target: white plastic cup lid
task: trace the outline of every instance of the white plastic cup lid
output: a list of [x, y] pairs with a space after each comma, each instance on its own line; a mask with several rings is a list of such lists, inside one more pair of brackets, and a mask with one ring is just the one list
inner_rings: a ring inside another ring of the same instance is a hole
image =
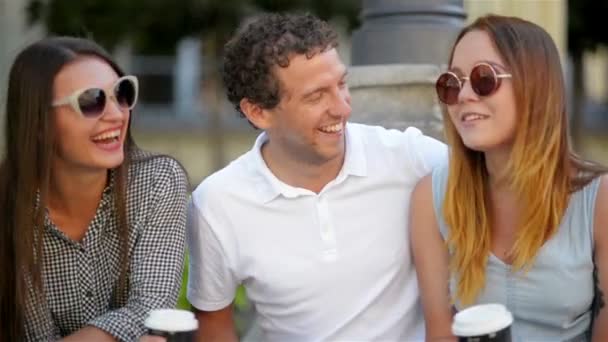
[[462, 337], [467, 337], [484, 335], [497, 332], [508, 327], [512, 324], [513, 320], [512, 314], [501, 304], [483, 304], [470, 307], [457, 313], [454, 317], [452, 328], [452, 333], [457, 336]]
[[173, 333], [176, 332], [192, 331], [198, 329], [198, 322], [192, 312], [184, 310], [170, 309], [157, 309], [151, 311], [145, 321], [146, 328], [153, 330], [164, 331]]

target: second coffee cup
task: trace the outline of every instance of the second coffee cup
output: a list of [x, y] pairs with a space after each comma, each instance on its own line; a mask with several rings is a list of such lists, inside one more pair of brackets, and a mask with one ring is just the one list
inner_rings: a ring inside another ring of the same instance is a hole
[[454, 317], [452, 328], [452, 333], [458, 337], [459, 342], [511, 342], [511, 325], [513, 321], [512, 314], [501, 304], [483, 304], [470, 307], [457, 313]]

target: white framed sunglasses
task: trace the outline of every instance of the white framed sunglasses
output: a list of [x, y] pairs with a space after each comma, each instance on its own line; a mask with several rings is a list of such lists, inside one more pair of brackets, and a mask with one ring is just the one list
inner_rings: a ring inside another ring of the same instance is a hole
[[55, 107], [69, 104], [75, 111], [84, 117], [91, 118], [99, 117], [103, 113], [109, 98], [113, 99], [118, 106], [122, 108], [131, 110], [136, 104], [138, 96], [138, 80], [136, 76], [130, 75], [119, 77], [112, 86], [106, 89], [96, 88], [90, 88], [78, 90], [64, 98], [53, 102], [51, 106]]

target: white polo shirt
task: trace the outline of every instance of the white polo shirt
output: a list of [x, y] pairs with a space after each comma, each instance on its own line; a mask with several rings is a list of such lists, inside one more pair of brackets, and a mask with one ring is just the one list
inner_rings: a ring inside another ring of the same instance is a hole
[[423, 339], [423, 318], [420, 306], [417, 282], [409, 247], [408, 212], [410, 194], [418, 180], [447, 158], [446, 146], [413, 128], [401, 131], [349, 123], [346, 129], [346, 152], [344, 164], [336, 179], [327, 184], [319, 194], [283, 183], [273, 175], [264, 162], [260, 149], [267, 138], [264, 132], [259, 136], [253, 148], [223, 169], [205, 179], [193, 193], [189, 211], [188, 232], [190, 259], [188, 298], [196, 308], [206, 311], [215, 311], [226, 307], [233, 301], [237, 285], [243, 284], [258, 313], [257, 320], [265, 341], [410, 341]]

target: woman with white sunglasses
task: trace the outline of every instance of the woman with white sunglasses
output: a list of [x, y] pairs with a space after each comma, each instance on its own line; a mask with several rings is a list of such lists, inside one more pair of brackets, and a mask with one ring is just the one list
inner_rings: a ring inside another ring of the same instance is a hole
[[178, 162], [171, 158], [144, 152], [136, 146], [130, 134], [131, 113], [137, 101], [138, 87], [137, 77], [125, 75], [105, 51], [93, 42], [84, 39], [61, 37], [44, 39], [25, 48], [16, 58], [10, 71], [6, 111], [5, 152], [0, 163], [0, 270], [0, 341], [45, 341], [63, 338], [67, 341], [135, 341], [144, 333], [143, 321], [151, 309], [175, 306], [180, 286], [185, 243], [187, 176]]
[[489, 15], [478, 19], [463, 29], [457, 38], [449, 60], [449, 71], [439, 77], [436, 84], [437, 95], [443, 106], [446, 138], [450, 148], [449, 165], [436, 169], [418, 184], [413, 194], [411, 209], [412, 245], [426, 323], [427, 340], [455, 340], [450, 329], [454, 312], [475, 304], [500, 303], [510, 310], [514, 319], [511, 329], [513, 341], [567, 341], [608, 341], [608, 313], [604, 307], [602, 294], [608, 291], [608, 171], [600, 165], [582, 159], [573, 152], [568, 137], [564, 82], [558, 52], [550, 36], [538, 25], [516, 18]]

